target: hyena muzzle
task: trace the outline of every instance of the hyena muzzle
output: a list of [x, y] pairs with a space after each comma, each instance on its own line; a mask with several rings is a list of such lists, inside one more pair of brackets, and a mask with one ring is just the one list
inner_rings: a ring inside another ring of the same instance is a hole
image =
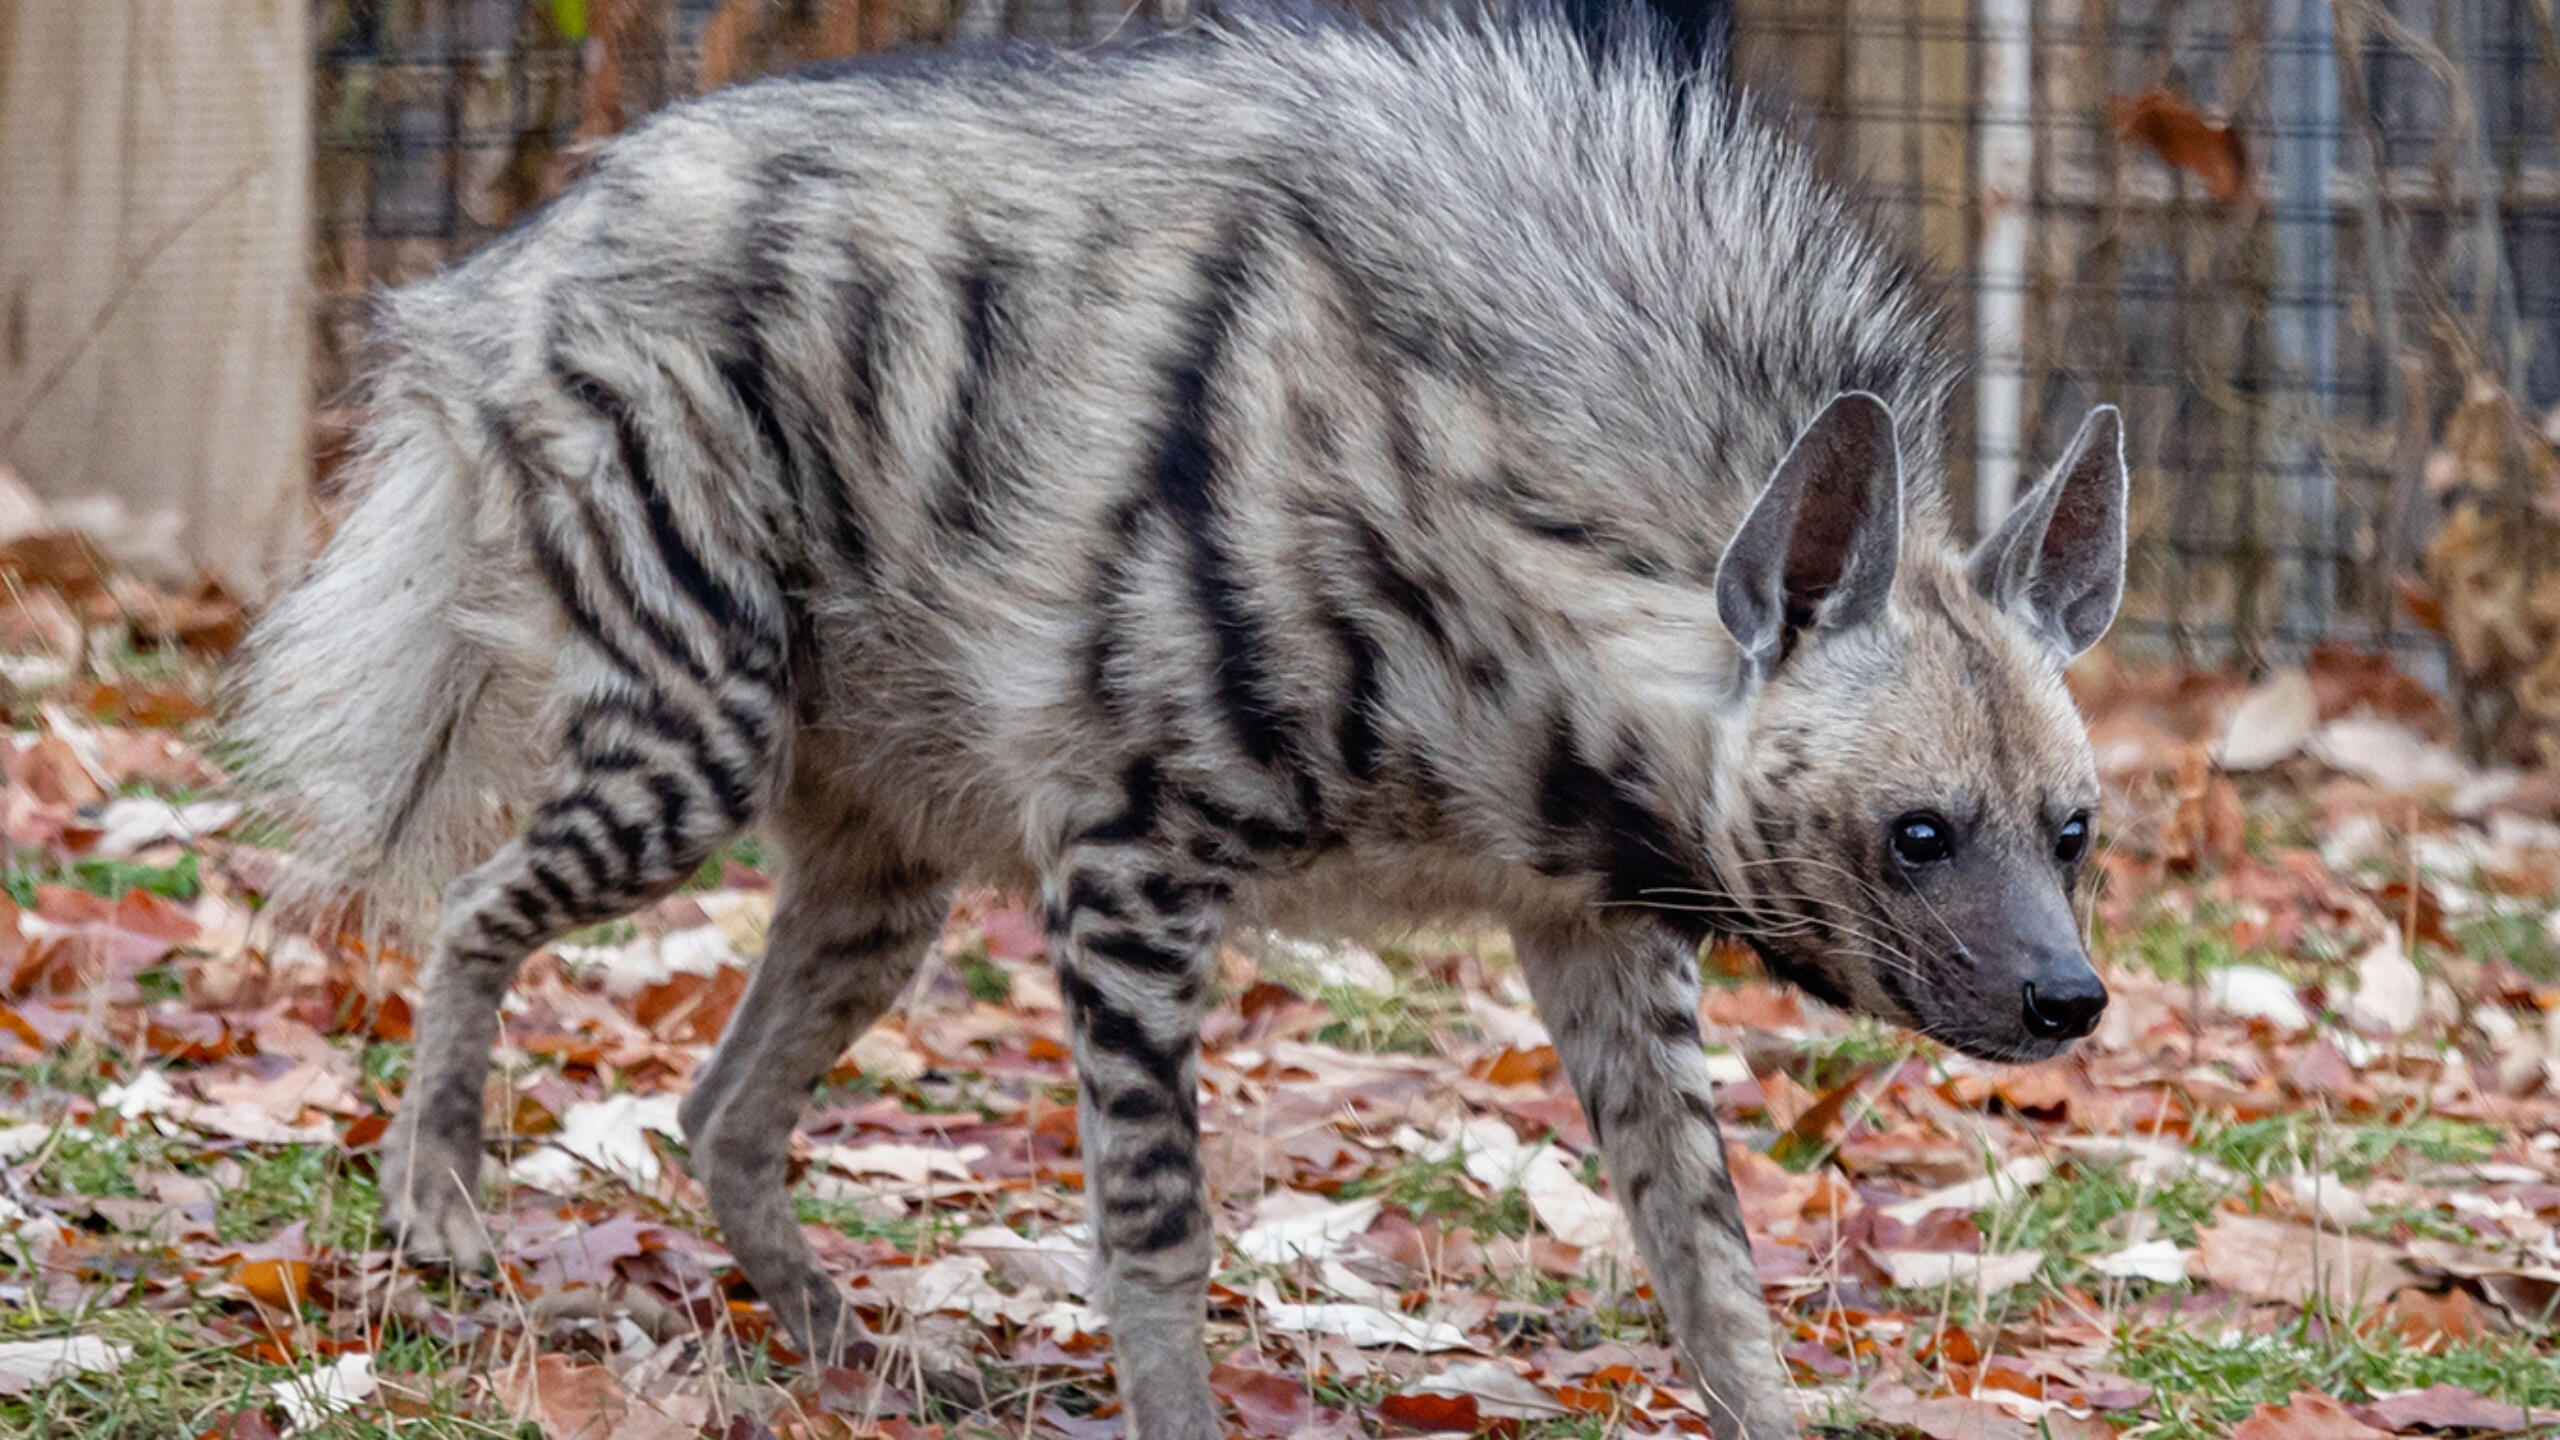
[[682, 1110], [692, 1161], [743, 1270], [802, 1349], [828, 1357], [871, 1342], [793, 1224], [786, 1143], [809, 1088], [902, 990], [963, 880], [1038, 891], [1072, 1027], [1085, 1170], [1123, 1397], [1141, 1440], [1217, 1435], [1202, 1329], [1215, 1248], [1199, 1156], [1195, 1047], [1221, 937], [1236, 924], [1352, 926], [1473, 915], [1506, 924], [1721, 1436], [1794, 1432], [1712, 1106], [1698, 1028], [1698, 944], [1735, 936], [1806, 992], [1998, 1060], [2047, 1057], [2093, 1028], [2106, 995], [2083, 956], [2073, 898], [2100, 797], [2062, 666], [2108, 627], [2122, 586], [2125, 479], [2114, 412], [2096, 411], [2052, 471], [1968, 557], [1951, 541], [1937, 445], [1947, 378], [1916, 283], [1734, 92], [1633, 44], [1597, 52], [1535, 17], [1400, 27], [1251, 22], [1104, 55], [972, 59], [763, 82], [679, 107], [615, 143], [557, 203], [468, 261], [386, 299], [361, 488], [311, 574], [263, 618], [239, 678], [237, 718], [263, 781], [353, 873], [400, 879], [477, 861], [443, 892], [411, 1081], [382, 1156], [387, 1225], [413, 1257], [477, 1258], [483, 1080], [504, 989], [529, 951], [662, 894], [756, 821], [784, 858], [771, 950]]

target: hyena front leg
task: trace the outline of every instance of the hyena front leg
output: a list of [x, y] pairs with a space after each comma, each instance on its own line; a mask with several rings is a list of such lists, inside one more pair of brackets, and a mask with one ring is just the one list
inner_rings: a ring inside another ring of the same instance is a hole
[[1199, 1152], [1197, 1046], [1231, 878], [1167, 847], [1089, 845], [1071, 850], [1048, 883], [1048, 922], [1079, 1078], [1079, 1126], [1088, 1200], [1120, 1394], [1129, 1412], [1133, 1440], [1215, 1440], [1222, 1432], [1205, 1353], [1205, 1287], [1215, 1260], [1215, 1241]]
[[1671, 1325], [1710, 1403], [1717, 1440], [1781, 1440], [1797, 1432], [1716, 1119], [1697, 1020], [1698, 992], [1695, 950], [1655, 931], [1586, 929], [1515, 936], [1525, 975], [1594, 1131]]

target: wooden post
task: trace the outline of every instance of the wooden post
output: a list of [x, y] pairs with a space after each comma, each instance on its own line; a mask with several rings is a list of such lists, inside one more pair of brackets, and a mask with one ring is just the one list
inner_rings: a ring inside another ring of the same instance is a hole
[[161, 552], [165, 568], [202, 569], [248, 597], [262, 596], [301, 540], [309, 445], [309, 74], [305, 0], [0, 0], [0, 457], [49, 500], [111, 496], [123, 503], [139, 536], [137, 560]]

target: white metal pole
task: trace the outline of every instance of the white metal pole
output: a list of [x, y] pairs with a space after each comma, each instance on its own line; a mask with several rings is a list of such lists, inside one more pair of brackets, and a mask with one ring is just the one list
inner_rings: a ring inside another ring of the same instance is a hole
[[2033, 153], [2031, 0], [1981, 0], [1983, 81], [1977, 106], [1978, 190], [1982, 219], [1978, 254], [1975, 497], [1977, 531], [1987, 533], [2010, 509], [2018, 490], [2023, 442], [2025, 288], [2029, 229], [2028, 203]]

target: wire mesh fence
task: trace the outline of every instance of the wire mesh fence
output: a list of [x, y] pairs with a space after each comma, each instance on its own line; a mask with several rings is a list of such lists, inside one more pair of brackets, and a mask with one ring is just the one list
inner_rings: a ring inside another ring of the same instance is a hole
[[2534, 435], [2560, 399], [2560, 55], [2550, 0], [1830, 0], [1743, 5], [1743, 67], [1792, 96], [1836, 167], [1864, 177], [1885, 218], [1946, 277], [1956, 336], [1974, 362], [1954, 417], [1957, 484], [1991, 515], [2095, 399], [2125, 406], [2138, 485], [2135, 561], [2123, 642], [2203, 662], [2276, 663], [2326, 641], [2385, 647], [2449, 683], [2483, 749], [2528, 746], [2560, 716], [2554, 623], [2560, 621], [2548, 440]]
[[[1953, 484], [1977, 516], [1996, 515], [2096, 399], [2125, 406], [2138, 488], [2134, 575], [2122, 643], [2199, 663], [2278, 664], [2324, 641], [2380, 646], [2451, 688], [2482, 747], [2528, 747], [2560, 728], [2560, 471], [2540, 430], [2560, 402], [2560, 54], [2551, 0], [1740, 0], [1737, 68], [1798, 120], [1835, 170], [1862, 183], [1882, 220], [1945, 279], [1951, 338], [1972, 362], [1952, 416]], [[325, 393], [348, 376], [369, 289], [412, 277], [504, 228], [565, 180], [579, 147], [674, 97], [813, 59], [1007, 36], [1077, 44], [1184, 19], [1181, 0], [636, 0], [321, 0], [317, 30], [318, 375]]]

